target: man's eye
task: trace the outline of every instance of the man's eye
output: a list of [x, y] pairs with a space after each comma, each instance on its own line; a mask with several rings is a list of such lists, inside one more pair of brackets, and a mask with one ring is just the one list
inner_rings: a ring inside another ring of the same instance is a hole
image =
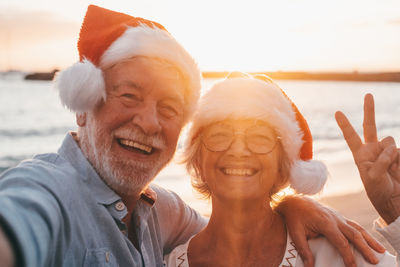
[[138, 105], [140, 103], [141, 99], [138, 95], [130, 93], [124, 93], [126, 94], [121, 94], [119, 97], [121, 103], [127, 107], [134, 107]]
[[139, 99], [138, 96], [137, 96], [133, 94], [123, 94], [122, 97], [126, 99], [138, 100]]

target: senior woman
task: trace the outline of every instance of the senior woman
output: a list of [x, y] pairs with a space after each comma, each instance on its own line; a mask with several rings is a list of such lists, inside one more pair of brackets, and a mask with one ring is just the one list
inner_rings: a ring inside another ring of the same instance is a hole
[[[280, 201], [274, 196], [289, 184], [297, 193], [314, 194], [321, 190], [326, 180], [327, 172], [325, 165], [321, 162], [312, 160], [312, 138], [307, 123], [296, 107], [279, 87], [266, 76], [244, 76], [226, 79], [214, 85], [203, 97], [188, 134], [185, 150], [185, 162], [193, 177], [192, 184], [201, 193], [212, 200], [212, 212], [208, 225], [186, 243], [174, 249], [164, 260], [168, 266], [303, 266], [281, 217], [271, 206], [273, 200]], [[315, 258], [315, 266], [344, 266], [342, 259], [334, 247], [323, 237], [308, 241]], [[380, 261], [378, 266], [395, 266], [395, 258], [387, 253], [377, 255]], [[358, 252], [354, 251], [358, 266], [370, 266]]]

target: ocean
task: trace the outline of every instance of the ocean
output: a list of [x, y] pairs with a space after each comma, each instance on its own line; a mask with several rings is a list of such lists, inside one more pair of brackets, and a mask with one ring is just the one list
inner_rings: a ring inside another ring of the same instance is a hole
[[[362, 186], [350, 152], [335, 121], [334, 116], [335, 111], [340, 110], [346, 114], [358, 132], [362, 134], [363, 98], [366, 93], [372, 93], [375, 98], [376, 119], [380, 139], [391, 134], [398, 142], [400, 137], [400, 83], [390, 82], [352, 82], [277, 80], [277, 82], [297, 106], [307, 120], [314, 138], [314, 158], [323, 161], [327, 164], [330, 174], [328, 182], [321, 196], [337, 195], [362, 191]], [[3, 79], [0, 82], [0, 172], [17, 165], [20, 161], [31, 157], [35, 154], [57, 151], [67, 131], [76, 129], [74, 114], [62, 107], [58, 98], [58, 92], [52, 88], [52, 83], [47, 81], [27, 81], [19, 79]], [[183, 167], [172, 161], [158, 176], [155, 182], [176, 192], [191, 205], [201, 209], [207, 204], [197, 199], [190, 186], [190, 180]], [[216, 80], [206, 79], [203, 84], [203, 88], [208, 88]]]

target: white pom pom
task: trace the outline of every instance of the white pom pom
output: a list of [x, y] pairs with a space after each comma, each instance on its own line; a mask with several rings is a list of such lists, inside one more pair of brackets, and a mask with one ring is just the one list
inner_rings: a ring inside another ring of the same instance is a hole
[[291, 186], [297, 193], [301, 193], [311, 195], [315, 194], [321, 191], [324, 186], [328, 176], [328, 172], [326, 167], [324, 163], [315, 160], [305, 161], [299, 160], [294, 162], [291, 172]]
[[105, 85], [103, 75], [101, 69], [97, 68], [94, 64], [87, 60], [82, 61], [84, 62], [78, 62], [66, 69], [58, 73], [55, 78], [55, 88], [59, 89], [59, 94], [62, 104], [71, 110], [77, 112], [84, 112], [92, 109], [101, 99], [105, 100], [106, 96]]

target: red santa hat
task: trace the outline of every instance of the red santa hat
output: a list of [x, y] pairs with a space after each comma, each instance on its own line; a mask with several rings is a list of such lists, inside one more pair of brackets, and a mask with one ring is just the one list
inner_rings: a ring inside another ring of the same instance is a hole
[[105, 85], [102, 70], [120, 61], [137, 56], [145, 56], [165, 60], [177, 67], [188, 82], [186, 96], [186, 119], [194, 111], [198, 98], [201, 85], [201, 74], [195, 61], [189, 54], [162, 25], [152, 21], [105, 9], [91, 4], [87, 10], [81, 29], [78, 42], [78, 48], [80, 61], [57, 74], [55, 78], [55, 86], [59, 91], [60, 97], [63, 105], [76, 112], [84, 112], [90, 110], [100, 101], [106, 99]]
[[240, 75], [239, 77], [230, 77], [215, 84], [200, 99], [198, 108], [194, 115], [193, 121], [189, 129], [185, 146], [190, 147], [194, 140], [198, 136], [200, 128], [215, 122], [227, 119], [254, 119], [266, 121], [277, 133], [281, 138], [282, 146], [292, 164], [291, 169], [290, 186], [298, 193], [308, 194], [312, 195], [321, 191], [327, 179], [328, 174], [326, 166], [320, 161], [312, 160], [313, 155], [312, 148], [312, 136], [306, 121], [295, 105], [288, 97], [281, 88], [265, 75], [249, 76]]

